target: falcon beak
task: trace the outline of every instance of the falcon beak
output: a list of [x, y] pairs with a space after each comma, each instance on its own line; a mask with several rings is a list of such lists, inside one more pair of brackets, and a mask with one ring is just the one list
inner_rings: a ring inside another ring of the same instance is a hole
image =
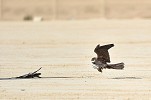
[[91, 63], [95, 64], [97, 63], [93, 62]]

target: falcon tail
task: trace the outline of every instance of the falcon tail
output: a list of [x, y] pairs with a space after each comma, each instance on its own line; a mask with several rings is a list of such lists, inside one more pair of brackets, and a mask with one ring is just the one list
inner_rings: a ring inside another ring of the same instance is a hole
[[108, 64], [107, 68], [110, 69], [117, 69], [122, 70], [124, 67], [124, 63], [119, 63], [115, 64]]

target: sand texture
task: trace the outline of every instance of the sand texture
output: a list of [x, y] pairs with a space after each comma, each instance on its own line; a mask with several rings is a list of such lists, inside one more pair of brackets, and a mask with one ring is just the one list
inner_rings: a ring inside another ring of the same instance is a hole
[[[88, 21], [69, 21], [35, 22], [1, 22], [0, 25], [0, 100], [94, 100], [151, 100], [151, 21], [147, 20], [121, 20], [123, 21], [115, 20], [90, 20]], [[92, 57], [97, 56], [93, 51], [95, 47], [99, 43], [101, 44], [114, 43], [116, 46], [109, 50], [111, 57], [111, 63], [124, 62], [125, 64], [125, 70], [103, 70], [103, 73], [99, 73], [97, 70], [93, 69], [90, 61]], [[42, 72], [41, 78], [31, 79], [14, 79], [10, 80], [6, 78], [22, 75], [36, 70], [41, 67], [43, 68], [38, 72]]]

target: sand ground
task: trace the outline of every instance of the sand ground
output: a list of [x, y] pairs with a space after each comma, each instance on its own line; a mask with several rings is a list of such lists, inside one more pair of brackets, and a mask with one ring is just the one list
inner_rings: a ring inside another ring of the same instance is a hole
[[[151, 21], [147, 20], [91, 20], [87, 21], [65, 21], [43, 22], [1, 22], [0, 25], [0, 100], [93, 100], [91, 99], [98, 100], [151, 100]], [[114, 43], [115, 47], [110, 50], [111, 59], [112, 63], [121, 62], [125, 62], [125, 70], [103, 70], [103, 73], [99, 73], [97, 70], [93, 69], [90, 61], [92, 57], [97, 55], [92, 51], [99, 42], [101, 44]], [[39, 66], [43, 68], [39, 71], [43, 74], [41, 79], [20, 79], [9, 80], [4, 78], [19, 76], [26, 73], [31, 72], [39, 68]]]

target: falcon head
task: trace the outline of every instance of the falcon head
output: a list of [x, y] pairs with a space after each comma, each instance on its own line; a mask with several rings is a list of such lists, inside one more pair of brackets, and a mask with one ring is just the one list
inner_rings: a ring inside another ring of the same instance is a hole
[[96, 57], [95, 57], [94, 56], [91, 60], [92, 63], [95, 64], [97, 63], [95, 63], [97, 59]]
[[99, 68], [96, 63], [97, 59], [98, 58], [94, 57], [91, 59], [91, 61], [93, 65], [92, 65], [94, 69], [99, 69]]

